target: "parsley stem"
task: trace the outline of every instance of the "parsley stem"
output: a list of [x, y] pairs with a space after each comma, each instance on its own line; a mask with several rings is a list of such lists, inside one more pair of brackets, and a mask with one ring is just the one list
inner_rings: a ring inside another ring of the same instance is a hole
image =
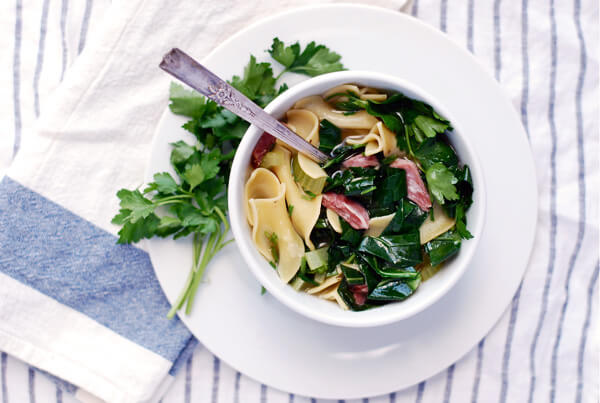
[[184, 286], [179, 296], [176, 301], [172, 306], [170, 310], [167, 315], [167, 318], [172, 319], [175, 315], [178, 310], [180, 310], [186, 300], [187, 300], [194, 275], [196, 268], [198, 265], [200, 254], [203, 244], [203, 240], [199, 233], [195, 233], [193, 240], [193, 262]]
[[275, 81], [276, 83], [279, 79], [284, 73], [288, 72], [288, 69], [286, 68], [275, 77]]
[[190, 286], [189, 293], [187, 300], [186, 310], [186, 314], [190, 314], [198, 287], [203, 276], [206, 267], [208, 263], [215, 253], [214, 248], [216, 241], [220, 234], [220, 228], [215, 232], [211, 233], [209, 237], [199, 265], [194, 273], [194, 277]]

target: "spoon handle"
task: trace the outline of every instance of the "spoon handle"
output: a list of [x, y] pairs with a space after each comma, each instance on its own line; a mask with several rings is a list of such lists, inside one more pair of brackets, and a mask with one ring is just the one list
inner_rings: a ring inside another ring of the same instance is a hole
[[279, 139], [300, 152], [320, 163], [326, 162], [329, 157], [267, 113], [244, 95], [178, 48], [174, 48], [165, 55], [159, 67], [215, 102], [248, 122]]

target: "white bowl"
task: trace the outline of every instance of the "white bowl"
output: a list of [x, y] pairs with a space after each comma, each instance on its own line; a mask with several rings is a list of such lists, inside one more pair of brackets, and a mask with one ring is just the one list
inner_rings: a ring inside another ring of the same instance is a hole
[[466, 138], [461, 135], [461, 123], [455, 119], [451, 108], [439, 104], [430, 96], [412, 84], [394, 76], [364, 71], [342, 71], [319, 76], [297, 84], [272, 101], [265, 109], [270, 114], [279, 119], [299, 100], [307, 96], [321, 94], [333, 87], [347, 83], [352, 83], [387, 90], [401, 92], [410, 97], [427, 102], [452, 123], [454, 131], [448, 136], [462, 163], [468, 164], [472, 172], [474, 188], [473, 203], [467, 214], [468, 227], [475, 238], [468, 240], [463, 240], [461, 248], [455, 258], [445, 264], [437, 274], [422, 284], [413, 295], [406, 300], [359, 312], [344, 311], [336, 304], [296, 290], [281, 281], [277, 273], [257, 250], [251, 238], [251, 231], [244, 213], [244, 188], [253, 149], [263, 131], [253, 124], [245, 134], [236, 153], [231, 171], [228, 193], [229, 212], [232, 230], [238, 247], [249, 268], [263, 286], [278, 300], [293, 310], [309, 318], [332, 325], [351, 327], [369, 327], [387, 324], [410, 317], [425, 309], [441, 298], [458, 280], [467, 269], [482, 233], [485, 213], [485, 189], [480, 163], [472, 147]]

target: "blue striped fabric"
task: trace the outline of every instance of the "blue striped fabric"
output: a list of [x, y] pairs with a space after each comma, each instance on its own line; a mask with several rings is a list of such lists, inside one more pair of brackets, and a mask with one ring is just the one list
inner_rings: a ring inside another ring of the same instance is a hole
[[0, 185], [0, 226], [4, 229], [0, 234], [0, 243], [3, 249], [13, 253], [0, 255], [0, 271], [78, 311], [126, 338], [174, 362], [187, 345], [192, 336], [178, 318], [171, 320], [165, 318], [170, 306], [157, 281], [147, 254], [136, 247], [116, 244], [116, 237], [98, 228], [76, 215], [5, 177]]
[[[516, 1], [486, 0], [460, 2], [444, 0], [413, 0], [406, 10], [443, 31], [473, 53], [506, 89], [519, 113], [538, 159], [541, 201], [538, 262], [533, 262], [505, 315], [494, 330], [463, 359], [436, 376], [405, 391], [359, 400], [365, 402], [522, 402], [598, 402], [598, 383], [588, 372], [598, 365], [598, 345], [590, 336], [598, 321], [597, 306], [599, 265], [597, 253], [588, 251], [598, 243], [597, 201], [597, 191], [590, 186], [590, 178], [598, 175], [597, 115], [592, 116], [586, 107], [598, 94], [598, 54], [588, 50], [597, 48], [598, 4], [592, 0], [526, 0]], [[6, 177], [0, 186], [0, 252], [8, 246], [22, 255], [0, 254], [0, 270], [97, 320], [107, 327], [174, 362], [170, 374], [179, 373], [171, 391], [163, 398], [163, 403], [196, 401], [200, 388], [209, 388], [201, 396], [209, 396], [211, 402], [317, 402], [317, 399], [284, 393], [252, 381], [203, 350], [191, 355], [197, 343], [178, 322], [157, 321], [167, 310], [166, 300], [150, 301], [147, 296], [159, 290], [146, 254], [135, 248], [114, 245], [115, 238]], [[44, 80], [60, 82], [93, 31], [93, 23], [111, 3], [91, 0], [76, 5], [68, 0], [46, 0], [33, 4], [8, 0], [14, 13], [10, 24], [3, 24], [4, 34], [13, 39], [10, 72], [12, 107], [5, 119], [14, 129], [13, 155], [20, 148], [23, 124], [41, 113], [50, 86]], [[33, 403], [73, 401], [74, 386], [55, 380], [59, 385], [49, 397], [36, 390], [47, 376], [0, 353], [0, 403], [15, 403], [18, 395]], [[139, 293], [137, 301], [126, 298], [90, 302], [87, 284], [92, 272], [102, 274], [97, 279], [107, 292], [111, 293], [111, 275], [117, 266], [126, 272]], [[93, 244], [91, 259], [85, 266], [72, 250], [61, 249], [50, 222], [62, 225], [61, 242], [82, 238]], [[56, 251], [51, 260], [65, 266], [69, 276], [57, 285], [55, 276], [44, 277], [44, 272], [53, 270], [52, 264], [18, 247], [24, 244]], [[130, 309], [143, 316], [135, 329], [119, 324], [105, 313], [115, 309]], [[37, 205], [36, 215], [24, 214], [22, 223], [8, 220], [2, 208], [24, 208], [28, 205]], [[176, 343], [146, 336], [153, 326], [176, 335]], [[51, 53], [60, 58], [60, 71], [54, 79], [45, 74]], [[567, 208], [561, 200], [563, 188], [575, 195], [577, 202]], [[33, 24], [36, 35], [34, 42], [22, 40]], [[572, 362], [575, 370], [564, 383], [561, 375]], [[35, 227], [45, 237], [36, 239], [27, 229]], [[571, 154], [563, 153], [562, 147], [569, 142], [574, 146]], [[571, 50], [577, 57], [563, 60], [565, 50]], [[574, 176], [564, 176], [565, 168], [575, 167]], [[52, 41], [48, 33], [55, 29], [59, 39]], [[31, 75], [24, 62], [34, 60]], [[76, 26], [76, 41], [69, 40]], [[17, 378], [24, 380], [21, 385], [12, 381]], [[124, 258], [134, 266], [123, 265]]]

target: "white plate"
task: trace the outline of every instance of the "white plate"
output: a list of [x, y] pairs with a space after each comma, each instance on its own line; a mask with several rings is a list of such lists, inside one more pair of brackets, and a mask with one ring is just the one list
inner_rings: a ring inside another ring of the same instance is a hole
[[[363, 6], [333, 5], [299, 9], [266, 19], [240, 32], [213, 51], [203, 62], [223, 78], [239, 74], [250, 53], [266, 60], [265, 51], [275, 35], [285, 41], [318, 41], [341, 53], [345, 67], [393, 74], [413, 82], [445, 105], [452, 105], [455, 120], [460, 120], [463, 136], [469, 137], [482, 163], [487, 191], [487, 209], [486, 226], [471, 265], [453, 289], [435, 304], [418, 315], [395, 324], [370, 329], [342, 328], [321, 324], [294, 313], [268, 295], [260, 296], [260, 286], [245, 265], [235, 246], [228, 247], [215, 258], [206, 273], [206, 281], [198, 291], [193, 314], [181, 318], [198, 339], [213, 353], [239, 371], [268, 385], [293, 393], [321, 398], [349, 399], [389, 393], [415, 384], [439, 372], [463, 356], [489, 331], [504, 311], [520, 283], [532, 247], [537, 214], [537, 189], [531, 152], [518, 116], [498, 85], [468, 52], [460, 48], [438, 31], [411, 17], [395, 12]], [[192, 253], [190, 241], [152, 240], [149, 244], [150, 255], [158, 278], [169, 300], [174, 302], [187, 275]], [[169, 170], [169, 143], [180, 139], [193, 140], [180, 126], [185, 120], [166, 111], [158, 127], [146, 179], [150, 180], [154, 172]]]

